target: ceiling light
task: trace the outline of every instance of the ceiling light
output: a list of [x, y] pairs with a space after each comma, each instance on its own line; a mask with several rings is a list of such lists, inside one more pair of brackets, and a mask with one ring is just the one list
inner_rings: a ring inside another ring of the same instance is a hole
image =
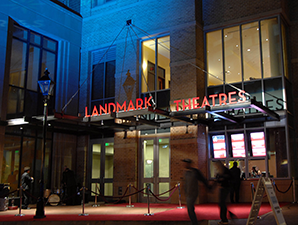
[[247, 51], [251, 51], [251, 49], [247, 49]]

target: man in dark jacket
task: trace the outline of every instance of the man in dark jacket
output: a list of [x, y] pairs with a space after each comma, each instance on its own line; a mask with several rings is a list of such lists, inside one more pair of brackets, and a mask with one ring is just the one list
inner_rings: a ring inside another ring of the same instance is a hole
[[[233, 166], [230, 170], [230, 171], [232, 175], [231, 186], [230, 199], [231, 203], [235, 203], [233, 202], [239, 203], [239, 192], [241, 180], [240, 178], [241, 172], [239, 168], [237, 167], [237, 163], [236, 160], [233, 164]], [[235, 196], [235, 200], [234, 202], [234, 198]]]
[[221, 221], [217, 224], [228, 224], [227, 213], [227, 209], [226, 200], [228, 195], [230, 191], [230, 182], [232, 178], [232, 175], [229, 169], [222, 164], [221, 161], [216, 161], [215, 163], [215, 167], [216, 167], [218, 174], [217, 172], [216, 180], [221, 186], [219, 192], [219, 199], [220, 215]]
[[23, 191], [23, 201], [22, 208], [25, 209], [30, 209], [29, 206], [30, 199], [29, 198], [29, 193], [31, 189], [31, 183], [33, 183], [33, 177], [30, 177], [29, 172], [30, 174], [30, 167], [25, 167], [24, 170], [24, 172], [21, 177], [21, 183]]
[[76, 190], [77, 188], [75, 175], [73, 171], [68, 168], [65, 168], [65, 170], [63, 173], [63, 182], [62, 180], [64, 187], [65, 185], [66, 190], [66, 194], [65, 196], [66, 200], [66, 204], [69, 205], [75, 205], [76, 197]]
[[188, 159], [184, 159], [182, 160], [185, 164], [184, 187], [185, 190], [187, 207], [189, 217], [192, 223], [192, 225], [197, 225], [198, 223], [197, 218], [195, 213], [195, 209], [194, 205], [198, 195], [198, 181], [202, 182], [206, 187], [211, 188], [208, 184], [207, 180], [206, 179], [198, 169], [192, 167], [192, 160]]

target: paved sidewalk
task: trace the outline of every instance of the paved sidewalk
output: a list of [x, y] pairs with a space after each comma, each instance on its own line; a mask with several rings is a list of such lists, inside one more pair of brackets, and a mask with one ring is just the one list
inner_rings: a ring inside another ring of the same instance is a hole
[[[292, 204], [287, 205], [283, 207], [282, 206], [282, 211], [285, 221], [287, 225], [298, 225], [298, 203], [294, 203]], [[255, 225], [273, 225], [277, 224], [275, 220], [275, 218], [273, 213], [272, 211], [264, 215], [256, 221]], [[247, 221], [247, 219], [235, 219], [233, 220], [229, 220], [229, 224], [242, 225], [246, 225]], [[211, 220], [210, 222], [209, 220], [209, 225], [217, 225], [219, 221], [220, 220]]]

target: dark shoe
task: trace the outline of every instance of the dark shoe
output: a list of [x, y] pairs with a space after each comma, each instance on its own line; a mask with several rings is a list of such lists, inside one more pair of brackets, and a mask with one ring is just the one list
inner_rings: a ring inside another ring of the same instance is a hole
[[229, 223], [228, 222], [220, 221], [217, 223], [220, 225], [228, 225]]

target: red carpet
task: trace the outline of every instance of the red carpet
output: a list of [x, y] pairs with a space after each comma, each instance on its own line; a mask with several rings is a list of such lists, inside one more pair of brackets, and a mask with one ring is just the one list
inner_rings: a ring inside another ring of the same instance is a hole
[[[177, 205], [165, 204], [150, 204], [150, 207], [155, 208], [167, 208], [168, 210], [162, 212], [154, 213], [155, 214], [150, 216], [146, 216], [143, 214], [120, 214], [121, 212], [117, 212], [113, 215], [103, 215], [95, 214], [97, 215], [80, 216], [77, 214], [71, 214], [71, 213], [56, 215], [47, 214], [46, 218], [40, 219], [34, 219], [32, 215], [26, 215], [21, 217], [13, 215], [5, 215], [5, 211], [0, 213], [0, 221], [32, 221], [36, 220], [49, 221], [92, 221], [96, 220], [103, 221], [166, 221], [189, 221], [189, 219], [186, 208], [181, 209], [177, 209]], [[219, 220], [219, 208], [217, 204], [209, 203], [205, 204], [196, 205], [195, 211], [199, 220]], [[250, 211], [251, 207], [251, 203], [242, 203], [238, 204], [228, 204], [228, 210], [235, 214], [238, 219], [243, 219], [248, 218]], [[259, 213], [259, 215], [265, 214], [271, 211], [271, 207], [269, 203], [262, 203]], [[138, 207], [147, 208], [147, 204], [143, 203], [135, 203], [133, 207]], [[126, 207], [127, 204], [118, 204], [114, 206], [120, 206]], [[280, 203], [280, 207], [284, 206], [289, 203]], [[15, 211], [17, 214], [18, 212], [16, 209]]]

